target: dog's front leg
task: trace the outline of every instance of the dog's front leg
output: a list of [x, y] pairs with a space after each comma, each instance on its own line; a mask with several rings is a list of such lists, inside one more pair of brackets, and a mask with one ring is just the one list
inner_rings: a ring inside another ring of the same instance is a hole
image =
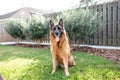
[[65, 76], [69, 76], [68, 65], [68, 59], [66, 58], [63, 59], [64, 66], [65, 70], [64, 68]]
[[53, 68], [51, 74], [54, 74], [56, 70], [57, 63], [56, 58], [55, 56], [52, 56]]

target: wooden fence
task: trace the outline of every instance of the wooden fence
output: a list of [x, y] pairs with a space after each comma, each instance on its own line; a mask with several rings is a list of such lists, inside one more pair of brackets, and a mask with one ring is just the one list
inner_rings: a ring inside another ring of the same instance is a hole
[[5, 26], [4, 25], [6, 24], [0, 24], [0, 42], [13, 41], [14, 39], [6, 32], [4, 28]]
[[[102, 17], [101, 18], [103, 22], [101, 28], [102, 29], [97, 30], [95, 34], [94, 35], [93, 34], [91, 38], [91, 35], [88, 40], [84, 42], [84, 44], [99, 45], [109, 45], [116, 46], [120, 46], [120, 0], [119, 0], [117, 1], [116, 1], [108, 3], [101, 4], [89, 7], [89, 9], [93, 11], [93, 16], [94, 14], [94, 12], [98, 12], [102, 13]], [[75, 42], [79, 44], [81, 42], [77, 41]], [[74, 44], [74, 43], [72, 40], [71, 42]], [[47, 36], [46, 39], [48, 40]], [[100, 25], [95, 25], [98, 26]]]
[[95, 6], [90, 7], [95, 11], [102, 12], [102, 21], [103, 19], [102, 31], [101, 29], [97, 31], [96, 32], [94, 35], [94, 37], [90, 38], [89, 39], [86, 43], [87, 44], [102, 45], [113, 45], [117, 46], [115, 45], [120, 45], [120, 0], [117, 1], [109, 3], [102, 4]]

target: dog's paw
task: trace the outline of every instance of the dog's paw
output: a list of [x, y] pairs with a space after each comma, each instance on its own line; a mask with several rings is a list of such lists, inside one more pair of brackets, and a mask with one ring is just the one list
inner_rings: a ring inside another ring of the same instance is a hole
[[55, 70], [52, 70], [51, 74], [54, 74], [55, 72]]
[[66, 77], [70, 76], [69, 72], [68, 74], [65, 74]]

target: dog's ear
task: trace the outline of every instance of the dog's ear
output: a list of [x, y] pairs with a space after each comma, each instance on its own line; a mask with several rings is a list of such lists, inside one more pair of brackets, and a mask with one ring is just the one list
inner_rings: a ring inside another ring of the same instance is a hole
[[54, 25], [54, 24], [52, 20], [50, 20], [50, 26], [51, 30], [52, 28]]
[[62, 17], [59, 22], [59, 25], [63, 27], [63, 22]]

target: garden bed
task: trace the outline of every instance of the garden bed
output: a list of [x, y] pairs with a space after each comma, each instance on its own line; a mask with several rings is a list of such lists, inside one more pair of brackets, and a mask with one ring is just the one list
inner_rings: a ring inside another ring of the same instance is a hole
[[[120, 65], [120, 50], [112, 49], [101, 49], [93, 48], [85, 46], [75, 46], [77, 47], [73, 47], [73, 51], [87, 52], [88, 53], [98, 55], [108, 59], [114, 62], [115, 62]], [[19, 43], [15, 44], [10, 44], [10, 46], [18, 46], [22, 47], [35, 48], [43, 48], [50, 49], [50, 45], [46, 45], [34, 44], [26, 44]]]

